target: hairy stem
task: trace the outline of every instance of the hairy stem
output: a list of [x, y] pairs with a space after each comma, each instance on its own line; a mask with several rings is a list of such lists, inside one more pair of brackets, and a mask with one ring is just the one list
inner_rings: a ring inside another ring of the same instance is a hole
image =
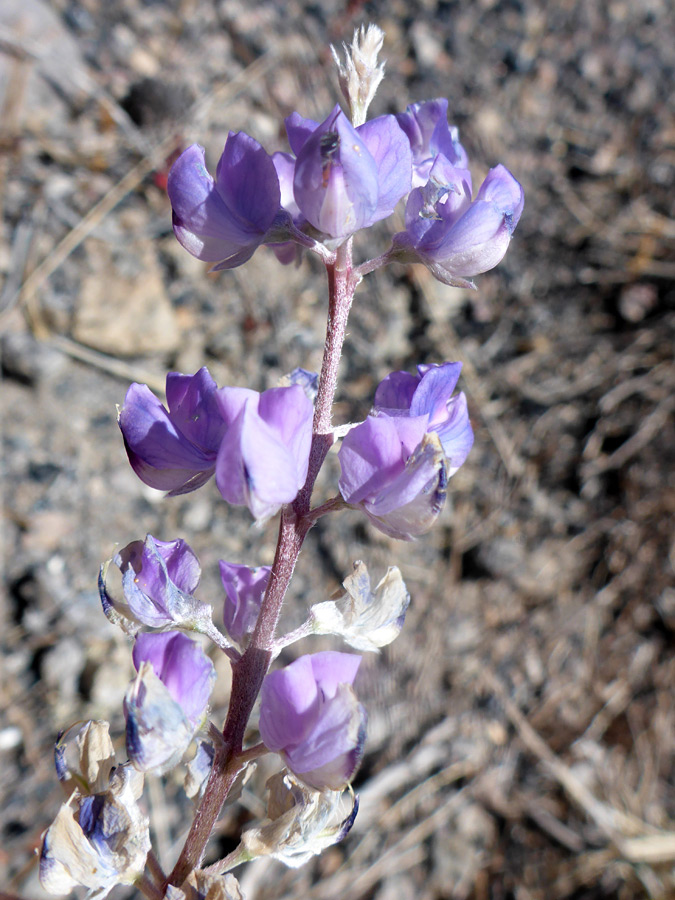
[[333, 442], [332, 425], [332, 409], [337, 383], [338, 370], [353, 294], [358, 281], [352, 266], [351, 238], [336, 250], [335, 259], [326, 262], [329, 291], [328, 316], [324, 351], [313, 420], [313, 433], [306, 482], [292, 506], [283, 507], [274, 563], [255, 629], [248, 647], [242, 658], [233, 663], [233, 677], [229, 709], [223, 732], [223, 744], [217, 750], [205, 792], [184, 847], [167, 883], [180, 886], [192, 870], [199, 866], [209, 837], [235, 779], [242, 767], [241, 756], [244, 737], [248, 721], [273, 655], [275, 633], [283, 601], [305, 538], [316, 519], [311, 512], [311, 496], [318, 473]]

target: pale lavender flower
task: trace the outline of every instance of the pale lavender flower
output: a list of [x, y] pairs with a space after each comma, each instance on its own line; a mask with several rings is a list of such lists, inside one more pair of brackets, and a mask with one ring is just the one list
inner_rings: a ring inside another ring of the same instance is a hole
[[220, 561], [220, 575], [226, 594], [224, 608], [224, 621], [227, 632], [232, 639], [239, 643], [254, 630], [260, 609], [261, 602], [268, 583], [271, 571], [270, 565], [253, 568], [241, 565]]
[[463, 392], [453, 395], [462, 369], [462, 364], [458, 362], [450, 362], [439, 365], [418, 365], [416, 376], [404, 371], [391, 372], [377, 387], [374, 398], [373, 413], [377, 415], [402, 416], [408, 418], [427, 416], [426, 431], [436, 433], [440, 439], [448, 464], [448, 477], [452, 476], [465, 461], [473, 444], [473, 432], [469, 421], [466, 397]]
[[173, 211], [174, 232], [180, 243], [194, 256], [201, 260], [217, 262], [216, 270], [236, 267], [246, 262], [263, 242], [281, 240], [287, 216], [280, 209], [280, 186], [273, 161], [257, 141], [242, 132], [230, 133], [217, 167], [215, 181], [206, 169], [203, 148], [195, 144], [188, 148], [175, 162], [169, 175], [167, 188]]
[[[404, 134], [393, 116], [383, 116], [368, 122], [355, 129], [337, 104], [327, 118], [320, 124], [302, 117], [295, 113], [286, 120], [289, 143], [297, 157], [293, 171], [293, 201], [287, 208], [297, 219], [301, 216], [317, 229], [332, 238], [343, 238], [390, 215], [398, 201], [410, 190], [412, 166], [410, 146]], [[290, 156], [276, 163], [282, 185], [282, 196], [289, 197]]]
[[169, 372], [166, 380], [167, 410], [145, 385], [134, 383], [128, 389], [123, 407], [119, 415], [119, 424], [131, 466], [142, 481], [151, 487], [176, 495], [192, 491], [206, 483], [214, 472], [216, 456], [225, 428], [215, 397], [217, 386], [205, 367], [192, 376]]
[[467, 155], [459, 140], [458, 128], [448, 125], [447, 116], [448, 101], [445, 97], [413, 104], [408, 106], [406, 112], [395, 115], [398, 123], [408, 137], [412, 151], [413, 167], [413, 188], [424, 185], [428, 181], [433, 163], [439, 155], [443, 157], [451, 164], [460, 168], [465, 168], [469, 165]]
[[340, 790], [352, 779], [360, 762], [365, 738], [365, 710], [358, 701], [352, 686], [362, 658], [357, 655], [327, 651], [301, 657], [285, 668], [271, 672], [265, 678], [261, 692], [260, 720], [259, 727], [262, 740], [269, 749], [280, 754], [288, 768], [304, 783], [318, 790]]
[[462, 364], [447, 363], [441, 366], [421, 366], [416, 377], [402, 372], [392, 373], [377, 388], [373, 413], [362, 423], [349, 431], [343, 441], [338, 455], [342, 469], [339, 486], [346, 503], [363, 509], [378, 529], [395, 538], [410, 540], [430, 530], [445, 503], [448, 479], [463, 463], [473, 443], [473, 437], [464, 395], [452, 396]]
[[216, 460], [216, 483], [224, 499], [232, 505], [246, 505], [259, 523], [265, 522], [285, 504], [293, 501], [306, 480], [312, 433], [313, 406], [300, 384], [287, 387], [269, 389], [262, 393], [242, 388], [223, 388], [217, 392], [218, 407], [227, 428]]
[[423, 263], [439, 281], [452, 286], [473, 287], [468, 277], [490, 270], [499, 263], [505, 254], [523, 209], [524, 197], [522, 187], [502, 165], [491, 169], [473, 201], [470, 172], [466, 169], [454, 167], [439, 155], [432, 166], [429, 181], [411, 192], [406, 205], [405, 230], [395, 235], [388, 255], [391, 260]]
[[138, 673], [126, 693], [124, 707], [127, 723], [126, 738], [128, 758], [139, 771], [155, 771], [158, 775], [166, 772], [179, 762], [193, 737], [204, 721], [209, 699], [215, 679], [215, 671], [212, 663], [198, 644], [179, 632], [167, 632], [162, 634], [145, 633], [137, 636], [133, 652], [133, 661]]

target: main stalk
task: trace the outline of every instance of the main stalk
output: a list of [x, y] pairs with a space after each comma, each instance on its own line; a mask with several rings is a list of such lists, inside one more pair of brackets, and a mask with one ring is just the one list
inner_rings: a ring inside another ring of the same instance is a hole
[[254, 632], [246, 652], [233, 666], [231, 697], [221, 745], [217, 747], [207, 786], [180, 857], [166, 883], [180, 886], [194, 869], [199, 867], [207, 843], [223, 805], [243, 764], [240, 759], [246, 728], [254, 705], [271, 661], [274, 638], [281, 609], [301, 548], [313, 522], [310, 516], [311, 496], [320, 469], [333, 442], [332, 425], [332, 410], [337, 385], [338, 371], [352, 299], [358, 280], [354, 275], [352, 263], [352, 242], [350, 237], [336, 252], [334, 261], [326, 264], [329, 290], [329, 301], [325, 344], [316, 400], [307, 479], [294, 503], [282, 509], [278, 540], [273, 566]]

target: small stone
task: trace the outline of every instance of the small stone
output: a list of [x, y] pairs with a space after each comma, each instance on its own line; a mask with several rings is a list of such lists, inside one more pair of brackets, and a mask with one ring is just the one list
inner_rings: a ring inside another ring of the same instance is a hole
[[153, 245], [148, 241], [136, 243], [137, 254], [131, 259], [115, 260], [107, 245], [96, 244], [89, 247], [90, 273], [84, 277], [75, 317], [73, 333], [76, 340], [105, 353], [129, 356], [170, 353], [177, 349], [180, 337], [176, 316], [167, 294]]

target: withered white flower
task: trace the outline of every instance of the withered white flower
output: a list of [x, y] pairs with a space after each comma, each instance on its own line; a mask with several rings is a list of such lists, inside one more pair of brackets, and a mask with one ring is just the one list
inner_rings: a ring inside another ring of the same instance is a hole
[[297, 868], [328, 847], [342, 840], [351, 829], [358, 810], [358, 797], [350, 791], [352, 798], [352, 809], [345, 818], [340, 812], [342, 791], [316, 791], [305, 786], [288, 773], [280, 772], [268, 779], [267, 786], [269, 793], [267, 810], [268, 818], [259, 825], [246, 830], [243, 834], [239, 850], [239, 862], [269, 855], [292, 868]]
[[344, 590], [338, 590], [331, 600], [311, 606], [310, 615], [313, 633], [339, 635], [351, 646], [360, 651], [377, 651], [394, 640], [401, 631], [410, 597], [398, 567], [391, 567], [373, 590], [366, 565], [358, 560], [354, 565], [354, 572], [343, 581]]
[[101, 720], [89, 720], [80, 730], [75, 739], [79, 764], [79, 771], [72, 770], [67, 760], [68, 745], [65, 739], [71, 728], [60, 734], [54, 749], [54, 758], [57, 775], [69, 797], [75, 787], [83, 794], [95, 793], [107, 789], [111, 772], [115, 765], [115, 754], [109, 734], [109, 722]]
[[[76, 788], [67, 802], [63, 804], [54, 822], [44, 834], [40, 860], [39, 878], [42, 886], [48, 893], [60, 895], [68, 894], [77, 886], [89, 888], [88, 900], [102, 900], [116, 884], [133, 884], [142, 873], [150, 846], [149, 823], [137, 804], [143, 788], [143, 775], [126, 764], [115, 769], [110, 776], [106, 790], [89, 792], [85, 786], [86, 775], [79, 777], [83, 789]], [[88, 775], [95, 774], [90, 783], [92, 787], [98, 787], [109, 757], [100, 758], [101, 750], [107, 750], [104, 729], [91, 727], [90, 722], [83, 737], [78, 741]], [[100, 764], [96, 773], [97, 755]]]

